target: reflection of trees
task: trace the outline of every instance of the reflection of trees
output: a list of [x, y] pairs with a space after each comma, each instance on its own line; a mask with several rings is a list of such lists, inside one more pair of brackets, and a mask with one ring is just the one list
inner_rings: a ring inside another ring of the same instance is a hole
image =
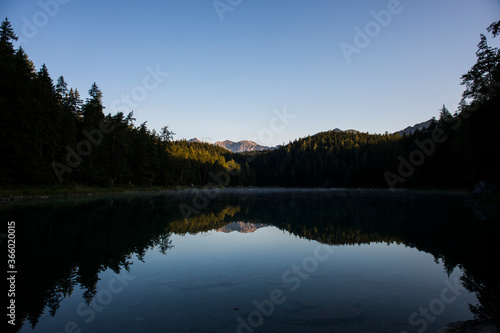
[[274, 225], [295, 235], [333, 245], [362, 244], [374, 242], [399, 243], [430, 253], [443, 262], [446, 270], [450, 273], [457, 265], [464, 270], [463, 283], [468, 290], [476, 293], [481, 304], [471, 309], [478, 318], [499, 318], [499, 295], [498, 284], [488, 269], [496, 260], [493, 256], [498, 253], [498, 224], [480, 222], [463, 206], [461, 197], [426, 193], [402, 193], [358, 191], [319, 191], [314, 193], [306, 191], [243, 195], [236, 191], [227, 191], [214, 198], [203, 212], [187, 220], [182, 217], [178, 207], [180, 202], [190, 204], [191, 196], [143, 196], [73, 202], [69, 200], [57, 203], [15, 205], [1, 212], [3, 220], [15, 220], [17, 226], [18, 270], [23, 273], [18, 275], [17, 312], [20, 323], [25, 319], [34, 327], [46, 307], [52, 316], [58, 310], [61, 300], [72, 293], [77, 285], [83, 289], [85, 302], [90, 303], [95, 295], [100, 273], [108, 269], [118, 273], [123, 269], [129, 270], [133, 256], [142, 261], [147, 250], [155, 247], [165, 255], [173, 245], [170, 239], [171, 234], [195, 233], [219, 228], [235, 220]]
[[133, 198], [119, 197], [112, 199], [51, 202], [43, 204], [21, 203], [1, 212], [2, 217], [16, 221], [17, 235], [17, 258], [18, 270], [23, 273], [17, 276], [16, 307], [16, 322], [21, 323], [26, 319], [33, 329], [46, 308], [53, 317], [59, 308], [61, 301], [72, 293], [76, 286], [82, 287], [85, 303], [90, 304], [97, 292], [99, 273], [109, 269], [118, 274], [124, 269], [129, 271], [133, 256], [142, 261], [147, 250], [156, 247], [164, 255], [173, 247], [170, 237], [173, 232], [183, 234], [216, 228], [231, 222], [230, 218], [238, 211], [237, 207], [224, 206], [215, 204], [199, 215], [191, 218], [188, 224], [181, 216], [178, 206], [181, 199], [176, 196], [138, 196]]
[[465, 273], [461, 279], [465, 288], [472, 292], [476, 293], [479, 303], [477, 306], [470, 305], [471, 311], [477, 319], [486, 320], [500, 320], [500, 287], [496, 273], [491, 271], [485, 272], [484, 268], [477, 267], [478, 271], [471, 272], [469, 269], [464, 269]]
[[332, 245], [359, 244], [374, 242], [397, 242], [433, 254], [437, 263], [440, 259], [449, 275], [457, 267], [463, 269], [463, 285], [471, 292], [475, 292], [480, 304], [470, 307], [477, 319], [489, 319], [500, 320], [500, 285], [491, 265], [498, 261], [496, 257], [499, 252], [500, 221], [490, 221], [486, 222], [478, 220], [472, 210], [465, 207], [461, 196], [412, 192], [402, 193], [363, 191], [320, 191], [315, 194], [311, 193], [304, 195], [292, 192], [282, 194], [271, 200], [265, 196], [248, 198], [239, 202], [242, 211], [248, 212], [244, 218], [237, 215], [236, 218], [274, 225], [295, 235]]
[[[165, 233], [167, 234], [162, 234], [158, 235], [157, 246], [161, 254], [166, 255], [167, 251], [174, 247], [171, 240], [170, 239], [171, 233]], [[139, 259], [144, 262], [143, 258], [143, 254]]]
[[229, 205], [216, 212], [206, 212], [189, 218], [189, 220], [185, 219], [177, 220], [173, 221], [169, 224], [168, 231], [174, 233], [183, 235], [187, 233], [195, 234], [200, 232], [204, 232], [219, 228], [231, 222], [228, 218], [232, 218], [236, 213], [240, 211], [239, 207], [231, 206]]

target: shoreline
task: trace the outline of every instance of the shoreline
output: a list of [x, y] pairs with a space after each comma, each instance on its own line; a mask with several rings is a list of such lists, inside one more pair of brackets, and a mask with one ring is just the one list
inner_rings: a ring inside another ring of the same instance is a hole
[[[105, 195], [126, 194], [136, 194], [149, 192], [152, 193], [156, 192], [161, 193], [185, 190], [203, 190], [208, 187], [190, 186], [172, 186], [168, 187], [156, 186], [141, 187], [137, 186], [99, 187], [92, 187], [73, 185], [65, 187], [21, 187], [14, 189], [0, 189], [0, 203], [8, 203], [23, 200], [43, 200], [57, 198], [65, 198], [95, 196]], [[334, 189], [351, 190], [372, 190], [376, 191], [391, 190], [390, 188], [361, 187], [353, 188], [336, 188], [314, 187], [286, 187], [268, 186], [264, 187], [248, 186], [235, 186], [231, 187], [223, 187], [217, 189], [258, 189], [305, 190], [330, 190]], [[399, 188], [394, 191], [431, 192], [444, 192], [466, 195], [471, 193], [466, 189], [454, 188]]]
[[74, 186], [62, 187], [22, 187], [15, 189], [0, 189], [0, 203], [5, 203], [23, 200], [41, 200], [57, 198], [67, 198], [106, 195], [125, 194], [148, 192], [162, 192], [182, 190], [189, 187], [162, 187], [158, 186], [144, 187], [135, 186], [103, 187], [92, 187], [73, 185]]

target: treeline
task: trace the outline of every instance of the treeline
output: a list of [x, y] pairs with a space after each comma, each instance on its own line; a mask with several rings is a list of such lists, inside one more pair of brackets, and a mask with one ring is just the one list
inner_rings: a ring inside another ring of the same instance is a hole
[[233, 153], [221, 147], [212, 144], [200, 142], [189, 142], [185, 140], [170, 142], [167, 148], [167, 153], [170, 158], [170, 163], [169, 168], [172, 172], [168, 183], [187, 186], [191, 185], [202, 186], [223, 186], [252, 185], [255, 181], [255, 172], [251, 170], [249, 164]]
[[256, 172], [257, 186], [311, 187], [380, 187], [403, 188], [429, 187], [470, 188], [482, 180], [494, 183], [500, 182], [499, 172], [500, 166], [497, 156], [499, 139], [500, 106], [497, 100], [464, 106], [462, 112], [451, 115], [444, 105], [438, 121], [434, 118], [429, 127], [415, 132], [409, 135], [389, 134], [378, 135], [374, 134], [333, 131], [324, 132], [297, 140], [275, 150], [256, 154], [249, 166]]
[[[469, 188], [482, 180], [494, 183], [500, 183], [500, 160], [498, 156], [500, 140], [500, 54], [499, 48], [489, 47], [486, 36], [482, 35], [478, 45], [477, 62], [470, 71], [462, 76], [462, 83], [466, 88], [459, 108], [453, 115], [444, 105], [438, 119], [434, 120], [428, 128], [403, 136], [396, 134], [372, 135], [365, 133], [330, 131], [297, 140], [276, 150], [258, 154], [250, 165], [256, 172], [257, 185], [340, 187], [426, 187]], [[499, 30], [500, 20], [487, 28], [496, 37]]]
[[[382, 135], [354, 132], [328, 131], [294, 141], [273, 151], [237, 154], [207, 143], [180, 141], [172, 141], [173, 134], [166, 125], [158, 132], [148, 129], [145, 123], [134, 125], [133, 113], [105, 114], [102, 102], [102, 93], [95, 83], [90, 88], [88, 98], [83, 102], [77, 89], [70, 88], [61, 75], [54, 84], [45, 65], [37, 71], [22, 48], [14, 49], [13, 43], [17, 38], [6, 18], [0, 26], [0, 137], [2, 144], [0, 151], [0, 185], [7, 186], [67, 183], [95, 186], [133, 185], [144, 186], [231, 186], [340, 187], [454, 187], [469, 188], [481, 180], [500, 184], [499, 172], [500, 166], [497, 156], [500, 132], [500, 53], [499, 49], [489, 46], [486, 36], [482, 35], [477, 52], [477, 63], [461, 78], [466, 88], [459, 109], [452, 115], [444, 105], [438, 118], [428, 128], [409, 135], [387, 134]], [[500, 20], [487, 28], [495, 38], [498, 33]]]
[[383, 186], [383, 172], [393, 165], [393, 158], [394, 152], [398, 151], [402, 136], [389, 134], [381, 135], [373, 135], [365, 133], [353, 133], [337, 131], [328, 131], [294, 141], [274, 151], [258, 154], [252, 162], [251, 166], [255, 169], [257, 177], [257, 185], [263, 186], [268, 185], [299, 187], [313, 186], [322, 187], [344, 187]]
[[17, 38], [9, 22], [6, 18], [1, 24], [0, 35], [0, 137], [2, 145], [0, 151], [0, 186], [30, 185], [66, 183], [99, 186], [130, 184], [142, 186], [153, 185], [169, 186], [176, 185], [194, 185], [201, 186], [215, 182], [209, 177], [225, 171], [237, 174], [227, 185], [234, 185], [247, 182], [248, 165], [241, 166], [232, 159], [228, 151], [206, 144], [171, 141], [173, 133], [165, 126], [158, 132], [148, 129], [145, 123], [134, 125], [133, 113], [125, 114], [121, 112], [105, 115], [102, 100], [103, 94], [96, 83], [92, 84], [88, 97], [84, 102], [77, 89], [70, 88], [62, 75], [54, 83], [45, 64], [36, 72], [34, 65], [22, 48], [14, 49], [14, 42]]

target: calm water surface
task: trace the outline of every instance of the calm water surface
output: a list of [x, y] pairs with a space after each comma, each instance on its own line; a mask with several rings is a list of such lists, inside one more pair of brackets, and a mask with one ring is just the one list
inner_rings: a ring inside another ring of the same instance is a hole
[[16, 292], [18, 332], [382, 332], [434, 332], [450, 322], [471, 319], [497, 312], [498, 284], [489, 268], [498, 249], [498, 221], [487, 219], [465, 205], [462, 196], [454, 194], [348, 190], [255, 190], [183, 191], [167, 194], [148, 194], [17, 203], [0, 208], [2, 219], [16, 221], [17, 260], [18, 270]]

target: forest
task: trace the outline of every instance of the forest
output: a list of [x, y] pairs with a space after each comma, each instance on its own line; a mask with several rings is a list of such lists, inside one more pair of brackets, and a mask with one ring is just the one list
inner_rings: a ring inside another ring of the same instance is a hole
[[[456, 188], [469, 189], [480, 180], [499, 184], [498, 145], [500, 141], [500, 49], [489, 46], [486, 35], [481, 35], [476, 53], [477, 63], [461, 77], [465, 89], [459, 108], [452, 113], [443, 105], [440, 113], [428, 128], [407, 135], [393, 134], [374, 134], [333, 130], [298, 139], [271, 151], [235, 154], [222, 148], [207, 143], [172, 140], [174, 134], [166, 125], [158, 132], [147, 128], [146, 123], [136, 125], [133, 113], [106, 114], [102, 100], [103, 94], [96, 83], [91, 84], [87, 98], [83, 100], [78, 90], [71, 88], [62, 75], [54, 82], [44, 64], [37, 70], [22, 47], [14, 48], [17, 37], [7, 18], [0, 24], [0, 133], [2, 145], [0, 152], [0, 187], [8, 189], [39, 185], [112, 187], [121, 185], [174, 187], [179, 186], [213, 187], [232, 186], [429, 188]], [[500, 21], [490, 25], [487, 30], [494, 38], [499, 34]]]

